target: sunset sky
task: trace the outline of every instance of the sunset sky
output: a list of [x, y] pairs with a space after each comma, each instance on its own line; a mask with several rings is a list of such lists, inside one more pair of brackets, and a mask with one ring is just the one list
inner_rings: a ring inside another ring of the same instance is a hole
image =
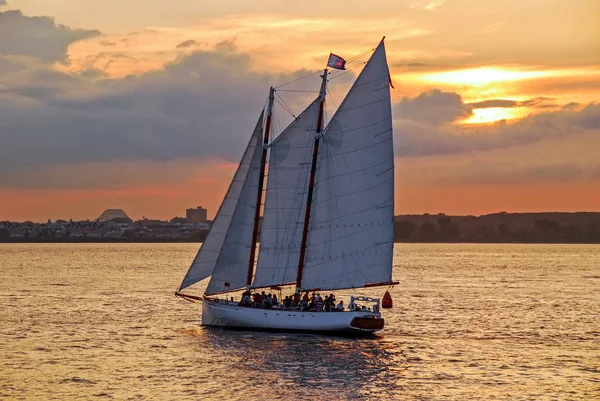
[[[396, 213], [481, 214], [502, 211], [600, 211], [600, 0], [452, 0], [322, 1], [172, 0], [168, 2], [149, 0], [0, 0], [0, 220], [94, 219], [106, 208], [123, 208], [134, 220], [143, 216], [164, 219], [185, 215], [185, 207], [206, 206], [211, 218], [218, 207], [272, 85], [280, 84], [322, 69], [330, 51], [348, 59], [372, 49], [384, 35], [394, 88], [392, 92], [396, 161]], [[334, 112], [359, 69], [331, 81], [327, 114]], [[298, 114], [316, 93], [280, 93], [294, 112]], [[318, 90], [318, 75], [300, 81], [295, 89]], [[280, 130], [290, 118], [282, 108], [276, 109], [276, 130]]]

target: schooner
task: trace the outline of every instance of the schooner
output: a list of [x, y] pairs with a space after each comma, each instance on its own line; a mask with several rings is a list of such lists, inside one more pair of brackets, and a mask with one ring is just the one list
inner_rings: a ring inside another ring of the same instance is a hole
[[[372, 302], [372, 309], [337, 313], [278, 308], [264, 309], [244, 307], [226, 298], [228, 293], [265, 288], [295, 287], [295, 292], [335, 290], [394, 285], [392, 277], [394, 191], [394, 161], [390, 90], [391, 84], [383, 38], [326, 127], [324, 115], [328, 69], [324, 69], [318, 97], [273, 140], [269, 142], [275, 89], [270, 89], [268, 106], [260, 115], [238, 167], [206, 238], [176, 293], [183, 298], [202, 300], [202, 325], [268, 330], [369, 333], [384, 329], [379, 298], [352, 297], [352, 301]], [[202, 298], [186, 294], [180, 291], [210, 276], [210, 281]], [[344, 69], [344, 60], [331, 54], [328, 66]], [[256, 251], [263, 191], [265, 195], [258, 256]], [[266, 191], [264, 191], [267, 152], [269, 157]]]

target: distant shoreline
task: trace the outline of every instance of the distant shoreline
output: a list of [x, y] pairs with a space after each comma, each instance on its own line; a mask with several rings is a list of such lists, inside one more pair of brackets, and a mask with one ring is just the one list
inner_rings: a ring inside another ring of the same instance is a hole
[[[194, 243], [201, 244], [202, 241], [187, 239], [179, 239], [167, 240], [163, 238], [157, 239], [137, 239], [133, 240], [125, 239], [111, 238], [106, 240], [98, 239], [87, 239], [67, 240], [63, 239], [57, 240], [39, 240], [33, 239], [29, 240], [15, 239], [8, 241], [0, 241], [0, 244], [26, 244], [30, 243], [51, 244], [55, 243], [80, 244], [105, 243], [103, 244], [118, 243]], [[397, 240], [393, 243], [408, 244], [553, 244], [557, 245], [564, 244], [566, 245], [571, 244], [600, 245], [600, 242], [582, 241], [533, 241], [496, 241], [492, 240], [488, 241], [476, 240], [422, 240], [400, 241]]]
[[[516, 244], [600, 244], [600, 212], [563, 212], [513, 213], [501, 212], [479, 216], [455, 216], [442, 214], [398, 215], [394, 217], [394, 228], [393, 239], [395, 243], [465, 243]], [[208, 236], [210, 224], [206, 223], [201, 227], [182, 218], [175, 218], [171, 221], [143, 220], [134, 222], [129, 219], [118, 218], [104, 222], [91, 221], [75, 222], [58, 221], [39, 224], [28, 222], [0, 222], [0, 243], [200, 243]], [[348, 230], [352, 231], [359, 227], [374, 224], [369, 221], [362, 221], [359, 215], [354, 222], [349, 224]]]

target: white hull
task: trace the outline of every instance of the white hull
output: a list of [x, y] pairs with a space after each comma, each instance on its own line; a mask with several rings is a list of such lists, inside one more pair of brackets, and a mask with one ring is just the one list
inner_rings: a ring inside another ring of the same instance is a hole
[[363, 334], [369, 334], [383, 329], [384, 321], [379, 313], [369, 312], [302, 312], [295, 310], [261, 309], [238, 306], [227, 301], [211, 300], [205, 299], [202, 303], [202, 325], [235, 328], [280, 331], [294, 331]]

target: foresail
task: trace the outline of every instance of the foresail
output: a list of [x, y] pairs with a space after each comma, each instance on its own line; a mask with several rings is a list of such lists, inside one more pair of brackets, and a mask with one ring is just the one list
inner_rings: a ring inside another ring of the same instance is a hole
[[319, 154], [305, 262], [301, 288], [337, 289], [362, 287], [366, 284], [391, 282], [392, 253], [393, 249], [394, 173], [393, 142], [388, 70], [383, 42], [381, 42], [359, 76], [345, 99], [325, 130]]
[[262, 153], [261, 129], [262, 120], [255, 133], [256, 143], [253, 149], [252, 154], [248, 161], [249, 165], [244, 167], [247, 171], [238, 202], [234, 211], [232, 220], [205, 294], [209, 295], [236, 289], [245, 288], [246, 284], [254, 224], [258, 186], [260, 175], [260, 165]]
[[261, 232], [260, 251], [253, 287], [261, 287], [285, 284], [295, 281], [298, 265], [309, 175], [319, 104], [318, 98], [293, 122], [280, 135], [271, 145], [266, 196]]
[[[256, 192], [250, 194], [253, 188], [257, 190], [258, 175], [254, 174], [257, 155], [260, 164], [262, 124], [263, 126], [263, 112], [259, 119], [228, 190], [216, 216], [209, 232], [181, 285], [179, 291], [202, 280], [213, 274], [207, 292], [212, 289], [223, 287], [225, 282], [229, 283], [231, 287], [239, 285], [238, 278], [243, 276], [241, 287], [245, 284], [245, 278], [249, 256], [249, 244], [251, 240], [253, 211], [256, 205], [251, 202], [252, 195], [256, 201]], [[224, 281], [224, 275], [230, 273], [224, 267], [226, 260], [232, 260], [235, 264], [232, 277]], [[250, 236], [243, 237], [247, 230], [246, 223], [250, 226]], [[243, 269], [238, 266], [244, 264]], [[247, 254], [243, 263], [244, 254]], [[247, 208], [252, 210], [242, 211]], [[224, 257], [219, 255], [225, 253]]]

